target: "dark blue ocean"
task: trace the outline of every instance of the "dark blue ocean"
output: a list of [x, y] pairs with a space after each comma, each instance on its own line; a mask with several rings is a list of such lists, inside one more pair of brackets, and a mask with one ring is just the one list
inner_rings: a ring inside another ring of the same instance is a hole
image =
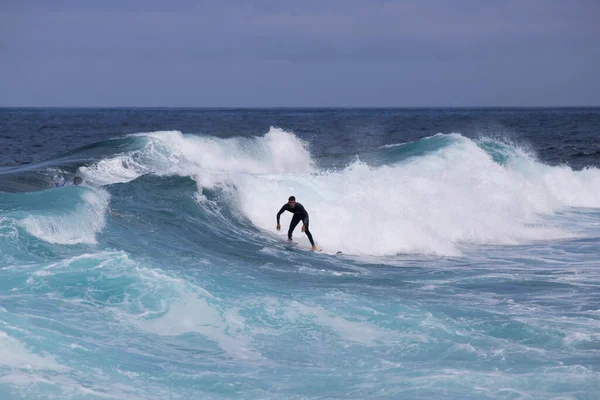
[[[192, 399], [215, 398], [277, 399], [597, 399], [600, 392], [600, 109], [16, 109], [0, 109], [0, 399]], [[313, 253], [299, 225], [290, 244], [285, 237], [291, 214], [282, 214], [282, 231], [276, 231], [276, 213], [292, 194], [310, 213], [310, 229], [322, 253]], [[70, 183], [75, 176], [83, 177], [83, 185], [55, 187], [55, 181]]]

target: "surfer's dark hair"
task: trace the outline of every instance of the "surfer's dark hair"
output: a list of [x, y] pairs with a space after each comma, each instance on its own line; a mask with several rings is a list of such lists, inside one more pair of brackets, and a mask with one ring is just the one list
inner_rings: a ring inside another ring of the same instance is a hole
[[81, 178], [77, 176], [73, 179], [73, 184], [76, 185], [80, 185], [82, 182], [82, 178]]
[[295, 196], [290, 196], [288, 200], [289, 201], [295, 201], [296, 200]]

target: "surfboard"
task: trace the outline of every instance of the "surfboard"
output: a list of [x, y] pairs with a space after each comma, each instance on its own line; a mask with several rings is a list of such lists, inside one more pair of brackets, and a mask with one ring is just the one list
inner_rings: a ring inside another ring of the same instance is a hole
[[311, 247], [305, 247], [299, 244], [300, 243], [296, 243], [292, 246], [296, 249], [309, 252], [325, 254], [330, 255], [341, 255], [344, 253], [341, 251], [329, 251], [326, 249], [317, 246], [317, 250], [313, 251]]
[[[307, 247], [302, 244], [299, 243], [294, 241], [290, 241], [286, 240], [284, 243], [286, 247], [290, 248], [290, 249], [306, 251], [313, 251], [311, 247]], [[323, 248], [316, 248], [318, 249], [313, 252], [322, 252]]]
[[267, 230], [263, 230], [264, 233], [273, 238], [281, 242], [290, 250], [299, 250], [325, 254], [332, 255], [339, 255], [343, 254], [342, 251], [329, 251], [318, 246], [317, 250], [313, 251], [309, 244], [307, 242], [306, 244], [298, 242], [294, 240], [287, 240], [287, 237], [275, 233]]

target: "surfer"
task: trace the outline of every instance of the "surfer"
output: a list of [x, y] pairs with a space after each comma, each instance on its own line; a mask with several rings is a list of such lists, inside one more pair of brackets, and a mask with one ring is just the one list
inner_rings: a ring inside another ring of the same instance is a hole
[[312, 235], [309, 230], [309, 217], [308, 213], [302, 205], [302, 204], [296, 202], [295, 196], [289, 196], [288, 203], [284, 204], [277, 214], [277, 224], [276, 228], [278, 231], [281, 229], [280, 222], [280, 217], [283, 212], [286, 211], [292, 212], [294, 214], [289, 226], [288, 233], [288, 240], [292, 240], [292, 233], [295, 228], [300, 221], [304, 222], [303, 223], [302, 230], [307, 236], [312, 246], [312, 250], [316, 252], [317, 248], [314, 242]]

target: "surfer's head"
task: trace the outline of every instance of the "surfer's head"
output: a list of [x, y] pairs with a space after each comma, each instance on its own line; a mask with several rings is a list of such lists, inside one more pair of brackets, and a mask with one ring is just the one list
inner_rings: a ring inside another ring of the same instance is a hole
[[289, 203], [290, 208], [294, 208], [296, 204], [296, 200], [294, 196], [290, 196], [288, 200], [288, 205]]
[[81, 178], [77, 176], [73, 179], [73, 184], [76, 185], [80, 185], [82, 182], [82, 178]]

